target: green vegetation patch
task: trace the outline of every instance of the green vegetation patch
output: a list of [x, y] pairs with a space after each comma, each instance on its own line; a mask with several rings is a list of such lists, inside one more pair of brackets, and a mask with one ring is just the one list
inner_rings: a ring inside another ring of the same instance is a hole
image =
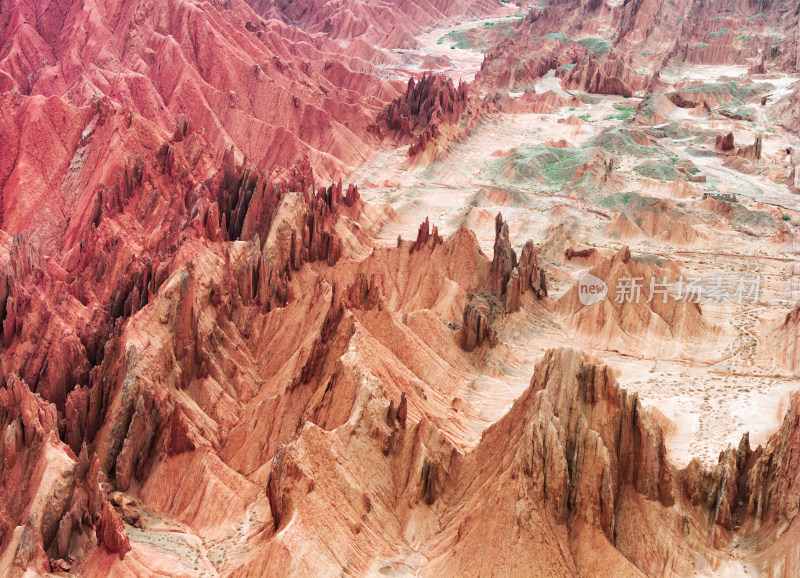
[[636, 136], [636, 131], [632, 131], [619, 126], [614, 126], [608, 128], [589, 141], [590, 146], [612, 153], [619, 155], [629, 155], [639, 157], [648, 157], [652, 158], [660, 154], [659, 150], [652, 147], [643, 146], [634, 141], [632, 136]]
[[596, 54], [596, 55], [609, 53], [611, 49], [609, 42], [598, 38], [586, 38], [578, 41], [578, 43], [583, 45], [589, 54]]
[[721, 36], [726, 34], [728, 30], [726, 26], [714, 32], [710, 32], [709, 35], [712, 36]]
[[483, 26], [450, 31], [437, 40], [438, 45], [449, 44], [451, 49], [476, 50], [484, 50], [488, 48], [491, 43], [490, 39], [495, 37], [497, 34], [507, 37], [513, 33], [515, 26], [513, 21], [492, 22], [484, 22]]
[[635, 192], [625, 192], [623, 193], [615, 193], [607, 195], [597, 200], [598, 204], [603, 207], [614, 210], [619, 210], [625, 208], [629, 208], [643, 206], [648, 202], [649, 198], [641, 195]]
[[769, 236], [777, 234], [781, 230], [781, 226], [772, 214], [765, 211], [758, 211], [748, 209], [737, 203], [731, 205], [734, 211], [734, 215], [731, 220], [731, 224], [738, 229], [742, 229], [761, 236]]
[[708, 83], [690, 86], [683, 89], [678, 92], [687, 92], [691, 93], [702, 92], [707, 92], [716, 95], [721, 95], [727, 93], [738, 99], [743, 99], [748, 97], [755, 90], [751, 87], [741, 87], [732, 81], [721, 83]]
[[678, 177], [677, 170], [670, 164], [653, 160], [651, 161], [647, 161], [634, 167], [634, 171], [644, 177], [665, 181], [675, 181]]
[[625, 105], [619, 104], [614, 107], [619, 112], [614, 116], [620, 120], [624, 120], [628, 118], [636, 112], [636, 107], [627, 106]]
[[750, 120], [752, 120], [755, 112], [751, 109], [746, 107], [734, 108], [736, 109], [729, 108], [723, 109], [728, 113]]
[[541, 145], [530, 145], [519, 148], [507, 158], [499, 160], [495, 165], [495, 171], [513, 174], [515, 179], [532, 181], [536, 185], [540, 185], [543, 179], [552, 189], [560, 189], [572, 180], [577, 172], [583, 165], [591, 160], [591, 152], [582, 148], [553, 148]]
[[654, 115], [655, 115], [660, 104], [666, 97], [660, 93], [648, 93], [641, 102], [637, 110], [640, 111], [644, 119], [649, 119]]
[[561, 33], [549, 33], [534, 39], [534, 41], [538, 40], [547, 39], [561, 40], [562, 42], [567, 43], [571, 41], [565, 34]]
[[463, 33], [466, 31], [452, 31], [447, 33], [442, 36], [437, 40], [437, 45], [441, 45], [445, 43], [445, 41], [452, 41], [456, 38], [459, 33]]
[[451, 48], [468, 49], [472, 47], [472, 42], [467, 38], [468, 30], [456, 30], [448, 33], [441, 37], [437, 42], [438, 44], [442, 44], [446, 41], [451, 44]]

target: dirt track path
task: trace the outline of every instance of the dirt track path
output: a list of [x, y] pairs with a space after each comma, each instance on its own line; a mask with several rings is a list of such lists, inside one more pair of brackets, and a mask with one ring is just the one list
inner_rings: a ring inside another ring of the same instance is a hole
[[751, 368], [753, 366], [759, 343], [758, 337], [752, 331], [759, 321], [758, 313], [764, 311], [766, 307], [756, 307], [742, 311], [733, 321], [732, 324], [737, 330], [739, 334], [735, 343], [739, 348], [734, 354], [732, 359], [739, 363], [732, 363], [730, 368], [734, 369], [737, 365], [741, 369]]

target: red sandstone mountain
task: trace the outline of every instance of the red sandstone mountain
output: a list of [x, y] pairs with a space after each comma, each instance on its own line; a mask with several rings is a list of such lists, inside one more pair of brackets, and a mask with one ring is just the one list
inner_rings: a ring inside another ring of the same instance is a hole
[[[41, 121], [45, 130], [61, 136], [52, 145], [44, 134], [40, 145], [68, 149], [52, 153], [64, 156], [62, 163], [79, 162], [74, 144], [92, 134], [91, 112], [104, 97], [131, 115], [139, 115], [163, 135], [171, 134], [181, 113], [194, 131], [200, 131], [219, 148], [232, 144], [260, 168], [292, 164], [307, 154], [322, 175], [335, 175], [342, 167], [367, 158], [366, 130], [375, 111], [397, 94], [393, 85], [369, 75], [371, 64], [345, 56], [334, 42], [324, 38], [311, 38], [278, 22], [261, 20], [241, 0], [198, 5], [186, 2], [155, 8], [121, 2], [74, 7], [66, 18], [67, 7], [53, 2], [40, 12], [21, 2], [5, 3], [0, 18], [0, 41], [5, 48], [0, 66], [0, 88], [12, 101], [3, 107], [6, 123], [23, 133]], [[2, 158], [12, 166], [18, 145], [26, 155], [26, 145], [4, 138]], [[54, 189], [52, 176], [42, 169], [18, 179], [36, 179]], [[4, 187], [8, 174], [2, 174], [0, 180]], [[29, 97], [14, 102], [17, 94]], [[63, 171], [55, 170], [57, 180]]]
[[349, 41], [357, 38], [373, 45], [396, 48], [412, 47], [415, 43], [413, 37], [425, 27], [446, 22], [450, 19], [457, 20], [487, 16], [497, 11], [501, 4], [498, 0], [470, 0], [464, 1], [442, 0], [412, 0], [404, 2], [353, 0], [294, 1], [282, 0], [251, 0], [249, 3], [257, 13], [267, 18], [278, 18], [289, 24], [296, 25], [311, 34], [322, 33], [336, 40]]
[[[308, 195], [309, 166], [264, 175], [235, 164], [230, 153], [194, 199], [177, 197], [162, 216], [147, 210], [167, 200], [152, 185], [187, 170], [182, 150], [193, 144], [192, 136], [163, 148], [164, 168], [130, 168], [117, 187], [101, 193], [99, 209], [81, 230], [86, 239], [59, 268], [19, 235], [13, 239], [4, 268], [4, 386], [0, 416], [4, 428], [2, 538], [6, 568], [45, 571], [76, 560], [82, 572], [94, 576], [114, 569], [148, 573], [162, 563], [156, 550], [131, 546], [130, 530], [150, 511], [179, 522], [189, 535], [216, 536], [242, 518], [251, 525], [247, 549], [231, 551], [219, 567], [226, 574], [321, 574], [344, 568], [359, 574], [405, 565], [431, 575], [451, 569], [556, 567], [559, 573], [655, 573], [666, 565], [685, 573], [702, 557], [712, 566], [739, 530], [765, 540], [748, 551], [768, 565], [783, 563], [770, 539], [796, 516], [795, 471], [788, 458], [797, 438], [796, 406], [767, 448], [727, 450], [713, 472], [694, 464], [679, 472], [665, 460], [664, 434], [633, 397], [617, 388], [610, 368], [591, 363], [575, 351], [552, 351], [541, 361], [528, 391], [473, 447], [472, 428], [482, 419], [457, 401], [464, 393], [458, 384], [477, 372], [476, 357], [500, 345], [491, 327], [492, 317], [547, 294], [534, 248], [527, 244], [519, 261], [510, 246], [507, 224], [498, 216], [493, 258], [489, 261], [466, 228], [445, 241], [425, 222], [416, 239], [358, 257], [371, 244], [358, 225], [363, 207], [355, 188], [336, 185]], [[45, 356], [43, 370], [29, 364], [26, 350], [32, 342]], [[51, 325], [88, 317], [73, 337]], [[115, 243], [110, 233], [126, 224], [131, 236]], [[108, 275], [120, 281], [111, 294], [100, 292]], [[122, 256], [134, 246], [143, 252], [128, 261]], [[166, 234], [155, 238], [148, 230], [157, 223]], [[461, 324], [460, 330], [446, 329], [441, 320]], [[73, 358], [58, 356], [71, 342]], [[308, 544], [301, 557], [290, 544]], [[86, 374], [68, 373], [83, 362]], [[485, 541], [487, 527], [498, 541]]]
[[[502, 88], [524, 86], [552, 69], [564, 79], [565, 87], [598, 93], [628, 95], [643, 91], [658, 78], [658, 72], [673, 59], [694, 64], [741, 64], [751, 66], [753, 71], [762, 73], [771, 70], [795, 71], [797, 66], [797, 5], [789, 2], [753, 3], [745, 0], [665, 3], [649, 0], [619, 3], [587, 2], [572, 0], [534, 7], [520, 22], [515, 33], [488, 53], [477, 78], [482, 85]], [[779, 43], [772, 41], [777, 29], [786, 40]]]
[[384, 139], [391, 137], [396, 142], [411, 142], [408, 152], [409, 159], [414, 162], [429, 164], [438, 158], [452, 142], [465, 135], [492, 106], [488, 98], [483, 100], [471, 94], [467, 85], [462, 82], [456, 87], [450, 79], [442, 75], [425, 74], [418, 80], [410, 78], [405, 93], [397, 97], [378, 116], [369, 130]]
[[[48, 568], [48, 559], [77, 559], [90, 574], [110, 563], [104, 552], [118, 553], [124, 562], [129, 543], [118, 510], [107, 505], [108, 489], [134, 493], [145, 507], [185, 523], [199, 535], [227, 525], [249, 508], [270, 476], [270, 461], [305, 420], [332, 427], [347, 421], [361, 395], [359, 375], [386, 375], [389, 395], [415, 420], [433, 402], [428, 416], [458, 445], [477, 414], [449, 424], [446, 418], [459, 394], [455, 379], [475, 370], [461, 350], [483, 345], [482, 319], [468, 313], [472, 292], [486, 292], [513, 309], [528, 292], [543, 292], [533, 247], [527, 247], [519, 267], [508, 242], [508, 229], [498, 217], [498, 241], [493, 262], [482, 255], [473, 234], [465, 230], [446, 243], [425, 224], [416, 240], [362, 261], [353, 259], [372, 243], [359, 229], [362, 206], [356, 187], [336, 185], [313, 192], [314, 179], [308, 163], [268, 174], [235, 163], [232, 149], [225, 152], [215, 171], [213, 148], [199, 132], [185, 131], [180, 122], [174, 136], [148, 155], [130, 159], [75, 212], [66, 231], [48, 231], [52, 249], [46, 253], [24, 233], [8, 239], [2, 271], [2, 327], [7, 427], [22, 432], [4, 448], [6, 510], [2, 511], [4, 550], [13, 553], [14, 568]], [[229, 504], [223, 517], [215, 504], [191, 505], [190, 496], [216, 486], [221, 475], [227, 490], [214, 490], [220, 504]], [[127, 118], [104, 100], [99, 131], [115, 128]], [[430, 311], [464, 325], [464, 339], [446, 330]], [[51, 477], [61, 476], [72, 494], [55, 493]], [[272, 504], [265, 510], [266, 520], [278, 520], [280, 506]], [[341, 356], [353, 346], [359, 355], [343, 365]], [[39, 519], [41, 504], [47, 504], [48, 519]], [[35, 408], [17, 419], [19, 406]], [[232, 569], [249, 561], [230, 561]]]
[[[372, 237], [378, 210], [362, 201], [357, 185], [331, 179], [369, 156], [378, 138], [411, 144], [411, 159], [430, 163], [475, 125], [495, 99], [480, 101], [474, 88], [428, 74], [404, 87], [372, 76], [371, 45], [405, 46], [423, 26], [494, 10], [494, 2], [263, 3], [254, 8], [284, 21], [264, 21], [239, 0], [205, 3], [3, 4], [0, 19], [0, 347], [0, 574], [16, 576], [74, 571], [87, 576], [215, 573], [235, 576], [355, 574], [484, 575], [662, 575], [721, 570], [736, 556], [771, 574], [793, 575], [798, 557], [800, 398], [794, 398], [779, 430], [761, 447], [724, 448], [715, 467], [671, 465], [662, 420], [617, 384], [613, 368], [572, 349], [550, 349], [524, 377], [531, 382], [497, 419], [470, 401], [475, 383], [489, 375], [501, 383], [516, 360], [502, 329], [529, 317], [557, 316], [579, 344], [640, 355], [646, 349], [701, 343], [715, 333], [699, 307], [674, 300], [582, 306], [572, 288], [554, 302], [548, 288], [555, 273], [533, 241], [513, 245], [509, 223], [497, 214], [491, 258], [483, 253], [475, 233], [463, 226], [446, 239], [426, 217], [415, 237], [387, 245]], [[518, 33], [486, 60], [482, 81], [502, 87], [534, 78], [558, 65], [566, 87], [628, 94], [653, 85], [633, 52], [654, 48], [676, 55], [708, 29], [685, 23], [677, 36], [665, 22], [680, 15], [708, 18], [728, 3], [664, 5], [643, 0], [620, 5], [568, 2], [523, 19]], [[567, 253], [613, 287], [622, 276], [648, 278], [680, 273], [675, 264], [635, 259], [626, 248], [607, 259], [592, 249]], [[674, 220], [665, 208], [622, 214], [608, 228], [661, 238], [691, 234], [691, 222]], [[745, 62], [760, 49], [724, 39], [700, 59]], [[531, 35], [606, 36], [611, 29], [614, 53], [601, 59], [583, 44]], [[553, 94], [522, 97], [519, 110], [543, 113], [578, 101]], [[792, 14], [781, 4], [764, 7], [764, 26], [790, 27]], [[795, 345], [796, 310], [773, 335], [777, 348]], [[764, 66], [792, 66], [791, 45], [765, 54]], [[596, 158], [579, 169], [605, 183], [613, 166]], [[736, 1], [729, 21], [745, 23], [755, 7]], [[355, 40], [345, 51], [333, 40]], [[669, 102], [689, 102], [678, 90]]]

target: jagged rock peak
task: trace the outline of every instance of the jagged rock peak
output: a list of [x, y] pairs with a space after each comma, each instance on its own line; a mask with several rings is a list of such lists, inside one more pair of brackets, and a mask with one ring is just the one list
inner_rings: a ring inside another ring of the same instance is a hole
[[419, 251], [423, 247], [431, 246], [429, 247], [434, 248], [443, 242], [443, 238], [439, 234], [437, 225], [435, 225], [431, 228], [428, 216], [425, 221], [420, 224], [416, 240], [412, 245], [410, 249], [411, 252]]

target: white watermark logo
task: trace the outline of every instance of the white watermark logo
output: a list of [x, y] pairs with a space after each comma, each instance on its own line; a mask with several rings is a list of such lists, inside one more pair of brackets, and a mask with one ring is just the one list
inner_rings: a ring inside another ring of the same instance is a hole
[[[704, 277], [681, 276], [674, 282], [668, 281], [667, 277], [619, 277], [612, 300], [618, 304], [643, 302], [649, 304], [655, 301], [667, 303], [669, 298], [678, 301], [689, 303], [714, 302], [725, 303], [751, 303], [759, 301], [762, 280], [760, 275], [713, 275]], [[604, 281], [591, 274], [585, 274], [579, 279], [578, 287], [579, 299], [585, 307], [604, 300], [608, 293], [608, 286]]]
[[670, 283], [666, 277], [652, 277], [647, 280], [643, 277], [620, 277], [617, 284], [615, 303], [637, 303], [644, 299], [642, 290], [646, 285], [649, 289], [645, 302], [649, 304], [657, 299], [666, 304], [669, 296], [678, 301], [696, 303], [712, 301], [730, 303], [751, 303], [759, 300], [762, 281], [760, 275], [713, 275], [704, 277], [688, 277], [680, 276], [676, 282]]
[[604, 300], [608, 292], [608, 286], [603, 280], [593, 275], [587, 273], [580, 277], [578, 284], [578, 293], [580, 302], [585, 306], [589, 306]]

